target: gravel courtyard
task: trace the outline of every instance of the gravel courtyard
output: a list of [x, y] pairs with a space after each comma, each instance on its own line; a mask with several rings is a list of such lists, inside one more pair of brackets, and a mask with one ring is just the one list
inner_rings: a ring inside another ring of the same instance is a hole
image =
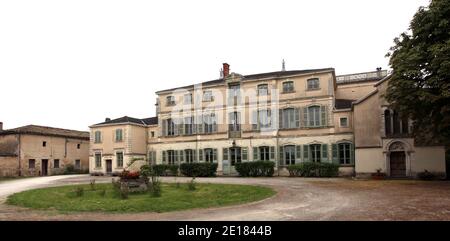
[[[95, 178], [97, 182], [111, 182], [111, 177], [91, 177], [87, 175], [73, 175], [30, 178], [0, 182], [0, 220], [450, 220], [450, 181], [389, 180], [383, 181], [342, 179], [338, 178], [323, 179], [313, 178], [291, 178], [285, 177], [263, 178], [238, 178], [228, 177], [206, 178], [198, 178], [197, 182], [262, 185], [271, 187], [278, 192], [276, 196], [259, 202], [235, 206], [162, 213], [113, 214], [109, 213], [81, 213], [61, 214], [55, 211], [37, 211], [24, 208], [6, 205], [5, 201], [8, 196], [15, 192], [31, 189], [52, 186], [86, 183]], [[163, 182], [171, 182], [175, 181], [175, 177], [164, 177]], [[178, 177], [176, 181], [181, 182], [186, 182], [191, 179]]]

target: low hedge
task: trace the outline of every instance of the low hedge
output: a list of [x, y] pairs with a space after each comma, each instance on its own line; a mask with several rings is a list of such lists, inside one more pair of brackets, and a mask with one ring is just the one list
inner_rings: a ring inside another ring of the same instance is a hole
[[170, 165], [164, 164], [160, 164], [158, 165], [153, 165], [152, 168], [155, 173], [155, 175], [160, 176], [177, 176], [178, 174], [178, 165]]
[[305, 177], [334, 177], [338, 176], [339, 169], [339, 165], [332, 163], [324, 163], [308, 162], [304, 162], [306, 163], [302, 163], [289, 166], [287, 168], [289, 172], [290, 176]]
[[180, 171], [184, 176], [195, 177], [211, 177], [216, 176], [216, 173], [218, 165], [217, 163], [182, 163], [180, 166]]
[[270, 161], [253, 161], [255, 162], [250, 162], [236, 163], [235, 168], [239, 175], [245, 177], [261, 177], [259, 176], [269, 177], [273, 176], [275, 163]]

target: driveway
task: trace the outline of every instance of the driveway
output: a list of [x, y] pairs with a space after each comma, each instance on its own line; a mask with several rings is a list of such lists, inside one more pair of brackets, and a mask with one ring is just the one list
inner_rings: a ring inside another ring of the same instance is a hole
[[[385, 181], [357, 180], [334, 178], [327, 179], [311, 178], [289, 178], [285, 177], [267, 178], [234, 178], [228, 177], [206, 178], [197, 178], [198, 182], [262, 185], [271, 187], [277, 191], [277, 195], [271, 198], [254, 203], [227, 207], [203, 209], [164, 213], [133, 213], [129, 214], [87, 213], [61, 214], [55, 211], [37, 211], [3, 204], [7, 196], [15, 192], [42, 187], [80, 183], [87, 183], [94, 178], [98, 182], [111, 182], [111, 177], [91, 177], [87, 175], [73, 175], [71, 176], [59, 176], [32, 178], [4, 182], [0, 183], [0, 220], [450, 220], [450, 182], [444, 181], [435, 181], [431, 182], [408, 180], [389, 180]], [[164, 182], [188, 182], [189, 178], [163, 177]]]

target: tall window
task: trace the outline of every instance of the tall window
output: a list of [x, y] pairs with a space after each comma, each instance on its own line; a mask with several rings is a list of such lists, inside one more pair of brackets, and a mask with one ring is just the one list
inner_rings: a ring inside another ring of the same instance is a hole
[[116, 153], [117, 167], [123, 167], [123, 152], [118, 152]]
[[287, 129], [291, 128], [295, 128], [295, 111], [293, 108], [289, 108], [287, 109], [283, 109], [282, 112], [282, 119], [283, 123], [282, 127]]
[[270, 159], [270, 147], [266, 146], [263, 146], [259, 147], [259, 160], [264, 161], [269, 161]]
[[171, 106], [175, 105], [175, 97], [173, 96], [167, 96], [166, 99], [166, 104], [167, 106]]
[[59, 159], [54, 159], [54, 163], [53, 167], [56, 168], [60, 168], [60, 163]]
[[266, 109], [268, 110], [259, 110], [258, 113], [258, 123], [260, 128], [269, 128], [271, 125], [271, 121], [270, 110]]
[[229, 120], [230, 118], [229, 130], [232, 131], [240, 131], [240, 113], [238, 112], [233, 112], [229, 114], [230, 116]]
[[172, 119], [168, 119], [166, 120], [167, 136], [174, 136], [175, 134], [175, 128], [176, 128], [175, 124]]
[[100, 143], [101, 141], [101, 132], [99, 131], [95, 131], [95, 135], [94, 133], [95, 138], [94, 139], [95, 143]]
[[76, 161], [75, 159], [75, 169], [80, 170], [81, 168], [81, 162], [78, 158]]
[[185, 117], [184, 120], [184, 133], [185, 135], [189, 135], [193, 134], [193, 122], [194, 118], [192, 117]]
[[28, 165], [29, 163], [29, 169], [34, 169], [35, 167], [35, 159], [29, 159]]
[[156, 164], [156, 151], [151, 151], [149, 152], [148, 161], [149, 159], [149, 164]]
[[193, 151], [192, 149], [188, 149], [184, 150], [185, 157], [185, 161], [188, 163], [192, 163], [194, 162], [194, 158]]
[[385, 127], [385, 131], [386, 135], [392, 134], [391, 129], [392, 131], [391, 126], [391, 117], [390, 110], [386, 109], [384, 112]]
[[209, 148], [205, 149], [204, 148], [205, 162], [209, 162], [210, 163], [214, 162], [214, 154], [215, 154], [213, 149]]
[[213, 96], [212, 92], [211, 90], [207, 90], [203, 92], [203, 101], [208, 102], [214, 101], [212, 100], [214, 99]]
[[321, 145], [319, 144], [312, 144], [314, 145], [310, 145], [311, 156], [311, 160], [314, 162], [320, 162], [321, 156]]
[[258, 96], [264, 96], [268, 95], [268, 84], [261, 84], [257, 86], [257, 92]]
[[312, 90], [319, 89], [319, 79], [317, 78], [311, 78], [313, 79], [308, 79], [307, 82], [307, 88], [308, 90]]
[[96, 168], [100, 168], [102, 164], [102, 160], [101, 162], [102, 157], [100, 153], [96, 153], [95, 156], [95, 166]]
[[394, 110], [394, 111], [386, 109], [384, 112], [385, 131], [386, 135], [394, 135], [405, 134], [409, 134], [408, 118], [405, 116], [401, 116], [401, 114]]
[[240, 93], [240, 85], [239, 85], [234, 84], [229, 86], [229, 96], [230, 98], [239, 97]]
[[216, 131], [216, 127], [217, 123], [216, 122], [216, 118], [214, 113], [211, 113], [211, 114], [203, 116], [204, 120], [204, 132], [207, 133], [212, 133]]
[[293, 145], [289, 145], [284, 147], [284, 159], [285, 165], [291, 165], [295, 164], [295, 157], [296, 153], [295, 150], [295, 146]]
[[168, 150], [167, 152], [167, 156], [168, 164], [171, 165], [175, 165], [176, 161], [175, 151], [173, 150]]
[[321, 125], [321, 121], [320, 116], [321, 116], [320, 111], [320, 106], [311, 106], [309, 107], [308, 108], [308, 125], [314, 127], [320, 126]]
[[187, 104], [192, 104], [192, 95], [190, 92], [189, 94], [185, 94], [184, 97], [184, 104], [189, 105]]
[[340, 165], [341, 164], [351, 164], [351, 150], [350, 143], [340, 143], [342, 144], [338, 144], [339, 158]]
[[121, 142], [123, 139], [123, 130], [121, 129], [116, 129], [115, 134], [115, 138], [116, 142]]
[[231, 166], [233, 166], [237, 163], [241, 163], [242, 159], [241, 152], [241, 148], [239, 147], [233, 147], [229, 149], [230, 151], [230, 158]]
[[286, 81], [288, 82], [283, 82], [282, 87], [283, 85], [283, 92], [293, 92], [294, 90], [294, 83], [291, 81]]

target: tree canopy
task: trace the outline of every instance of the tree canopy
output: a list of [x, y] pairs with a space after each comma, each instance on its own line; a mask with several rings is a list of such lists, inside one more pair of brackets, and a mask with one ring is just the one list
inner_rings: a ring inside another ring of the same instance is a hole
[[448, 145], [450, 138], [450, 85], [449, 81], [450, 73], [450, 0], [432, 0], [428, 7], [420, 7], [414, 16], [410, 24], [409, 31], [403, 33], [398, 37], [394, 39], [394, 45], [387, 55], [390, 59], [389, 64], [393, 70], [385, 97], [392, 107], [413, 120], [414, 124], [414, 134], [418, 142], [429, 144], [442, 143]]

